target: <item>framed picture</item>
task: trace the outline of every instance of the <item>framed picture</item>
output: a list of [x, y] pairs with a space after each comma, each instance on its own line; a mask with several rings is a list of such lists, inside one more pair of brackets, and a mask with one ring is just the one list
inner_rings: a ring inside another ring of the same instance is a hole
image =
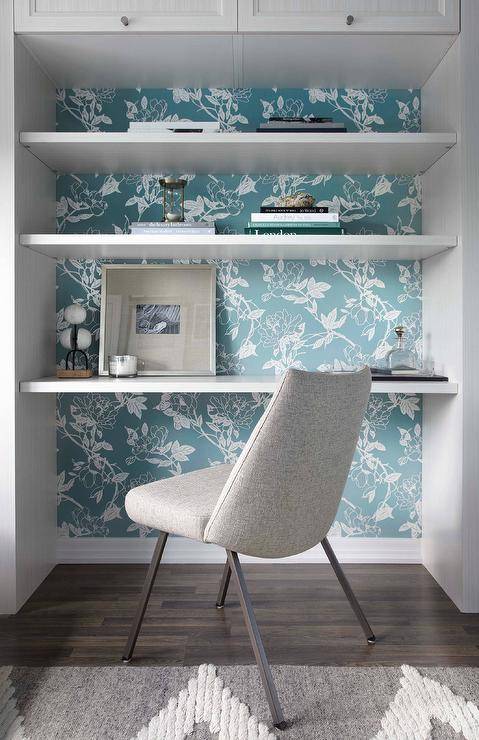
[[143, 265], [105, 264], [102, 269], [99, 375], [108, 375], [108, 356], [113, 355], [135, 355], [138, 359], [138, 375], [216, 375], [215, 341], [216, 319], [216, 269], [208, 265]]

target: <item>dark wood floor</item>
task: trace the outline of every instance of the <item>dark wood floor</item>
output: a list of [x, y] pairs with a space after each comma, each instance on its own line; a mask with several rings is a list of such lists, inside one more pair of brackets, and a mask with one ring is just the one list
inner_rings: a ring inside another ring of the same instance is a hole
[[[277, 664], [342, 665], [396, 665], [405, 662], [416, 665], [460, 665], [479, 666], [479, 615], [461, 614], [422, 566], [372, 565], [346, 566], [345, 570], [377, 636], [376, 646], [368, 645], [329, 566], [275, 564], [244, 566], [245, 573], [270, 661]], [[145, 573], [145, 567], [133, 565], [74, 566], [63, 565], [56, 568], [17, 615], [0, 618], [0, 663], [23, 665], [82, 665], [118, 663]], [[254, 661], [233, 582], [226, 608], [220, 612], [214, 607], [222, 567], [206, 565], [161, 566], [135, 654], [135, 664], [167, 664], [188, 665], [211, 661], [218, 664], [246, 664]]]

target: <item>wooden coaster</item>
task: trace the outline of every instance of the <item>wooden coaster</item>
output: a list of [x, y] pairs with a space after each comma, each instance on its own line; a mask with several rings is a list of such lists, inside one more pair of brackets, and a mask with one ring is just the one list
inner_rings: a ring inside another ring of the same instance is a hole
[[82, 369], [74, 370], [58, 369], [56, 374], [58, 378], [75, 378], [79, 379], [84, 378], [90, 378], [94, 375], [91, 369]]

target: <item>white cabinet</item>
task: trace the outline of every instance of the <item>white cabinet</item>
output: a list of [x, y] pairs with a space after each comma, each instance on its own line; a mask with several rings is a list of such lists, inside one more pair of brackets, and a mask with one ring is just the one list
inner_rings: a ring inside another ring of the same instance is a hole
[[238, 28], [239, 32], [278, 33], [428, 33], [457, 33], [459, 29], [460, 0], [238, 0]]
[[213, 33], [221, 32], [272, 33], [412, 33], [451, 34], [459, 32], [460, 0], [15, 0], [15, 30], [19, 33]]
[[15, 30], [19, 33], [55, 33], [59, 32], [76, 33], [180, 33], [184, 32], [199, 33], [232, 32], [237, 30], [237, 0], [15, 0]]

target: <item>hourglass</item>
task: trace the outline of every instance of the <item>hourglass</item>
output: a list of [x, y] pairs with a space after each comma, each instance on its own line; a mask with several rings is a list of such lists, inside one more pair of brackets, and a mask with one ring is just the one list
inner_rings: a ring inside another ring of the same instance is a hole
[[177, 179], [170, 176], [165, 178], [160, 179], [160, 183], [163, 188], [163, 220], [167, 222], [184, 222], [184, 191], [187, 181], [183, 179]]

